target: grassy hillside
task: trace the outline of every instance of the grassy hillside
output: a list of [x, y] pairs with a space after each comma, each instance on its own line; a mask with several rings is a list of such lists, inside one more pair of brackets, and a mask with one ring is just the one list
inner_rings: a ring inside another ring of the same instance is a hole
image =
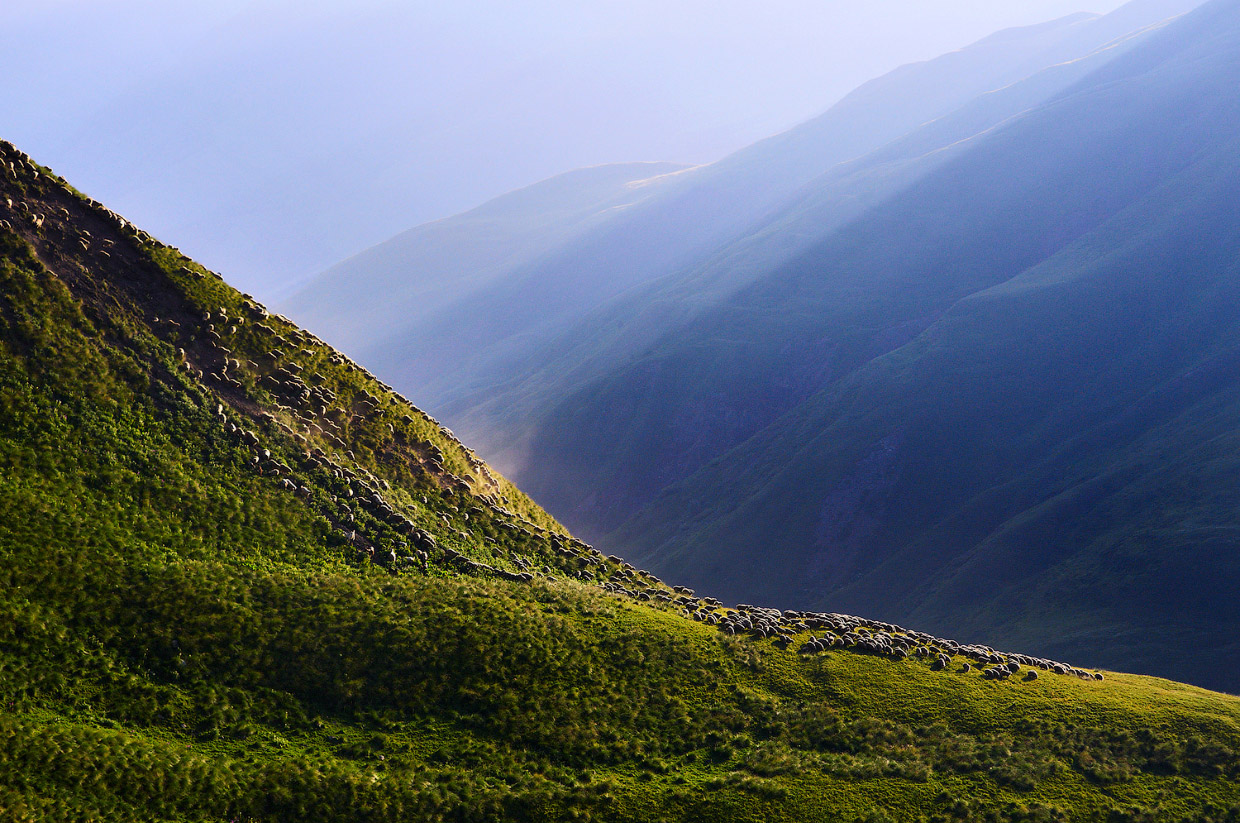
[[572, 539], [440, 427], [343, 358], [68, 187], [6, 144], [0, 144], [0, 719], [0, 816], [7, 820], [370, 820], [943, 820], [1240, 820], [1240, 699], [1150, 678], [1093, 672], [948, 641], [861, 618], [736, 608], [672, 587]]

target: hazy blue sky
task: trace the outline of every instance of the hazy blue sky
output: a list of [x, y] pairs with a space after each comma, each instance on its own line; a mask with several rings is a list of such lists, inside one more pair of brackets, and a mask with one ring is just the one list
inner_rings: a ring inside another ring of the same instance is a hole
[[429, 2], [237, 0], [198, 2], [78, 0], [8, 0], [0, 5], [0, 132], [83, 189], [260, 296], [417, 223], [463, 210], [494, 195], [574, 167], [623, 160], [706, 162], [817, 113], [861, 82], [906, 62], [933, 57], [1010, 25], [1033, 23], [1078, 11], [1109, 12], [1120, 0], [611, 0], [458, 0]]

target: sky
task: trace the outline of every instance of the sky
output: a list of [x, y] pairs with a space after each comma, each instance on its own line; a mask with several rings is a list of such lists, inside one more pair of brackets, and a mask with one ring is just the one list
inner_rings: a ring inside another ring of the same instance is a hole
[[572, 168], [633, 159], [707, 163], [819, 113], [860, 83], [908, 62], [932, 58], [1009, 26], [1035, 23], [1080, 11], [1106, 13], [1122, 0], [694, 0], [412, 0], [208, 0], [5, 0], [0, 10], [0, 135], [117, 211], [264, 300], [275, 301], [304, 278], [414, 225], [462, 211], [500, 194]]

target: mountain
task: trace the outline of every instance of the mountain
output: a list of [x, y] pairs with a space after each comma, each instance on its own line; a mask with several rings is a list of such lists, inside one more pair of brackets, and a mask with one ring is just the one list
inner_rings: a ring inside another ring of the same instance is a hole
[[[569, 172], [496, 199], [464, 214], [422, 225], [347, 260], [322, 273], [280, 306], [293, 317], [310, 318], [321, 334], [346, 351], [371, 353], [407, 336], [411, 329], [432, 325], [443, 312], [478, 293], [493, 289], [516, 269], [533, 261], [547, 249], [564, 245], [619, 212], [633, 207], [665, 186], [687, 167], [669, 163], [630, 163], [601, 166]], [[407, 368], [425, 374], [437, 365], [463, 354], [443, 348], [444, 336], [424, 339], [425, 349]]]
[[[1152, 35], [1163, 23], [1150, 25], [1147, 18], [1166, 12], [1165, 4], [1139, 3], [1102, 18], [1075, 21], [1073, 43], [1106, 44], [1067, 62], [1058, 62], [1001, 88], [983, 85], [992, 73], [982, 68], [997, 58], [990, 50], [966, 66], [975, 86], [989, 89], [930, 122], [911, 117], [912, 130], [849, 162], [838, 162], [796, 191], [784, 207], [735, 239], [713, 249], [707, 260], [655, 280], [590, 311], [578, 324], [513, 362], [505, 375], [467, 375], [459, 390], [445, 399], [432, 390], [436, 410], [463, 431], [504, 470], [580, 532], [598, 538], [609, 533], [659, 492], [762, 429], [819, 385], [826, 376], [786, 376], [764, 397], [753, 396], [743, 410], [716, 403], [730, 393], [751, 391], [747, 373], [730, 372], [726, 357], [747, 356], [732, 350], [711, 350], [733, 335], [728, 328], [696, 344], [701, 350], [693, 374], [711, 374], [710, 381], [689, 378], [665, 395], [663, 387], [642, 386], [633, 394], [609, 395], [605, 401], [618, 415], [648, 390], [655, 404], [634, 410], [633, 429], [642, 442], [627, 442], [621, 432], [609, 431], [609, 437], [621, 437], [621, 448], [585, 450], [601, 423], [592, 400], [607, 389], [600, 386], [623, 370], [638, 370], [679, 331], [713, 308], [725, 311], [730, 300], [744, 300], [744, 289], [771, 272], [781, 269], [869, 211], [901, 197], [904, 190], [974, 144], [974, 139], [1047, 101]], [[583, 484], [570, 479], [579, 464], [606, 481], [602, 484]], [[879, 96], [889, 109], [900, 110], [910, 93], [902, 85], [900, 92]], [[922, 69], [932, 75], [923, 82], [944, 81], [942, 69], [933, 62]], [[758, 364], [759, 371], [780, 374], [777, 362]], [[808, 147], [826, 141], [811, 134], [798, 142]], [[682, 397], [695, 386], [707, 390], [708, 396]], [[856, 108], [848, 107], [838, 122], [849, 122]], [[1015, 31], [997, 39], [1004, 43], [1020, 37]], [[387, 361], [376, 357], [375, 366], [388, 373]], [[680, 404], [681, 410], [654, 407], [661, 403]], [[397, 383], [403, 377], [398, 365], [390, 370]]]
[[1240, 818], [1240, 699], [1152, 678], [1101, 672], [945, 639], [857, 616], [734, 607], [674, 586], [577, 541], [438, 424], [348, 359], [67, 184], [6, 142], [0, 147], [0, 634], [0, 817], [13, 821], [398, 820], [1235, 820]]
[[[1101, 26], [1097, 48], [988, 91], [813, 179], [741, 236], [715, 247], [708, 259], [630, 288], [550, 336], [503, 376], [469, 372], [455, 395], [437, 397], [436, 409], [573, 531], [669, 576], [742, 600], [861, 610], [891, 620], [1234, 691], [1240, 689], [1234, 604], [1236, 508], [1229, 453], [1234, 247], [1236, 24], [1229, 4], [1213, 3], [1155, 24], [1168, 7], [1142, 3], [1068, 26]], [[395, 382], [400, 366], [375, 361]]]
[[[866, 155], [923, 124], [949, 114], [978, 97], [1010, 85], [1046, 67], [1080, 59], [1100, 49], [1110, 54], [1135, 32], [1193, 6], [1195, 0], [1143, 0], [1105, 17], [1077, 15], [1045, 24], [1001, 32], [960, 51], [904, 68], [865, 84], [817, 118], [710, 165], [697, 167], [661, 181], [623, 209], [607, 210], [572, 234], [536, 232], [525, 255], [507, 259], [503, 272], [460, 252], [465, 248], [485, 248], [495, 240], [489, 225], [472, 231], [475, 213], [421, 227], [320, 275], [312, 285], [280, 305], [281, 310], [340, 345], [357, 345], [354, 355], [433, 408], [463, 419], [480, 398], [495, 402], [497, 390], [539, 368], [584, 326], [587, 340], [599, 328], [589, 314], [634, 289], [709, 262], [722, 248], [762, 226], [805, 186], [840, 163]], [[478, 270], [489, 272], [472, 292], [455, 290], [433, 316], [420, 308], [421, 285], [444, 281], [443, 263], [409, 244], [410, 238], [451, 228], [466, 231], [452, 247], [450, 278], [472, 283]], [[520, 204], [538, 222], [547, 206], [537, 186], [526, 203], [512, 195], [482, 209], [509, 213]], [[655, 333], [630, 324], [617, 346], [626, 356]], [[388, 301], [390, 314], [408, 313], [408, 318], [376, 327], [370, 321], [372, 304]], [[511, 441], [510, 427], [469, 425], [472, 433], [500, 443]], [[794, 252], [800, 240], [788, 232], [770, 252], [778, 260]], [[324, 297], [342, 290], [375, 295], [372, 301], [339, 303]], [[528, 391], [507, 391], [504, 403], [521, 405], [524, 418]], [[575, 379], [571, 364], [554, 375], [563, 384]], [[1049, 95], [1058, 87], [1053, 80], [1027, 96]], [[580, 172], [555, 184], [576, 183], [586, 172]], [[564, 391], [558, 386], [535, 396]]]
[[[540, 460], [516, 474], [525, 488], [573, 527], [657, 570], [746, 599], [786, 598], [800, 607], [866, 605], [894, 621], [923, 621], [937, 630], [976, 632], [997, 642], [1035, 641], [1035, 648], [1234, 690], [1240, 687], [1234, 611], [1236, 503], [1227, 458], [1236, 383], [1229, 366], [1235, 331], [1235, 151], [1240, 122], [1231, 90], [1239, 74], [1234, 8], [1213, 3], [1160, 30], [1047, 101], [930, 157], [889, 147], [858, 178], [850, 170], [771, 226], [767, 238], [812, 222], [831, 227], [814, 245], [670, 330], [626, 362], [574, 387], [534, 421], [522, 447]], [[831, 222], [836, 197], [872, 184], [875, 175], [899, 184], [859, 214]], [[1067, 609], [1091, 629], [1062, 633], [1055, 622]], [[1195, 629], [1206, 621], [1220, 630], [1199, 638]]]

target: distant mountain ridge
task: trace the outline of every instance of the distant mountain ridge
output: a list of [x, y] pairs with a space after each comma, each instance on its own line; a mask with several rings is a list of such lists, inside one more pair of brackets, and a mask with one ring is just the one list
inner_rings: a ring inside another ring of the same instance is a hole
[[[492, 338], [474, 362], [439, 363], [433, 407], [577, 532], [664, 572], [750, 601], [787, 597], [800, 606], [880, 604], [885, 617], [971, 633], [1230, 689], [1240, 682], [1233, 628], [1239, 619], [1222, 592], [1236, 585], [1226, 453], [1230, 290], [1234, 174], [1236, 23], [1229, 3], [1139, 3], [1100, 18], [1074, 18], [1033, 32], [1008, 32], [982, 47], [900, 72], [890, 83], [907, 88], [962, 61], [969, 72], [998, 60], [1011, 78], [944, 103], [942, 114], [898, 127], [899, 134], [832, 162], [747, 225], [639, 281], [607, 274], [656, 253], [638, 247], [676, 226], [656, 198], [587, 240], [608, 253], [585, 254], [581, 243], [558, 253], [617, 290], [612, 297], [578, 300], [548, 332]], [[512, 314], [569, 275], [551, 256], [486, 297]], [[693, 179], [745, 180], [725, 164], [682, 174], [666, 203], [695, 190], [737, 200]], [[394, 343], [361, 356], [401, 384], [405, 353]], [[798, 138], [796, 129], [749, 156], [776, 158]], [[414, 334], [408, 345], [480, 308], [475, 303]], [[1055, 615], [1072, 613], [1079, 629], [1060, 633]], [[1189, 641], [1204, 620], [1229, 628]], [[752, 181], [770, 172], [755, 161]]]
[[[1083, 15], [995, 35], [970, 47], [929, 62], [908, 66], [862, 86], [816, 119], [710, 165], [694, 168], [642, 193], [640, 206], [615, 212], [586, 231], [567, 235], [535, 233], [542, 246], [534, 260], [510, 260], [487, 287], [463, 294], [450, 289], [451, 298], [429, 322], [399, 322], [376, 329], [367, 319], [401, 305], [414, 318], [421, 317], [418, 300], [402, 299], [395, 282], [444, 282], [434, 255], [458, 262], [454, 277], [472, 279], [479, 267], [459, 244], [401, 254], [396, 239], [320, 276], [313, 285], [279, 305], [293, 317], [344, 345], [359, 341], [354, 353], [436, 408], [456, 412], [478, 402], [470, 399], [475, 388], [490, 400], [492, 388], [507, 383], [550, 345], [558, 347], [587, 314], [632, 290], [709, 263], [721, 248], [747, 235], [780, 210], [805, 186], [840, 163], [868, 154], [920, 125], [946, 115], [981, 94], [1006, 86], [1041, 68], [1086, 55], [1192, 4], [1192, 0], [1146, 0], [1104, 18]], [[332, 283], [367, 284], [351, 296], [351, 309], [330, 298]], [[495, 236], [483, 232], [470, 239], [476, 249], [491, 244]], [[441, 220], [424, 228], [432, 233], [442, 229]], [[485, 437], [490, 433], [480, 425], [470, 430]]]
[[[466, 213], [420, 226], [355, 256], [322, 273], [285, 302], [283, 308], [294, 316], [314, 316], [322, 331], [342, 347], [355, 353], [398, 344], [410, 327], [430, 325], [444, 309], [493, 287], [515, 268], [532, 264], [546, 249], [569, 242], [616, 211], [627, 209], [650, 197], [686, 166], [655, 162], [614, 164], [569, 172], [496, 199]], [[435, 341], [427, 341], [432, 353]], [[380, 272], [378, 280], [370, 272]]]

